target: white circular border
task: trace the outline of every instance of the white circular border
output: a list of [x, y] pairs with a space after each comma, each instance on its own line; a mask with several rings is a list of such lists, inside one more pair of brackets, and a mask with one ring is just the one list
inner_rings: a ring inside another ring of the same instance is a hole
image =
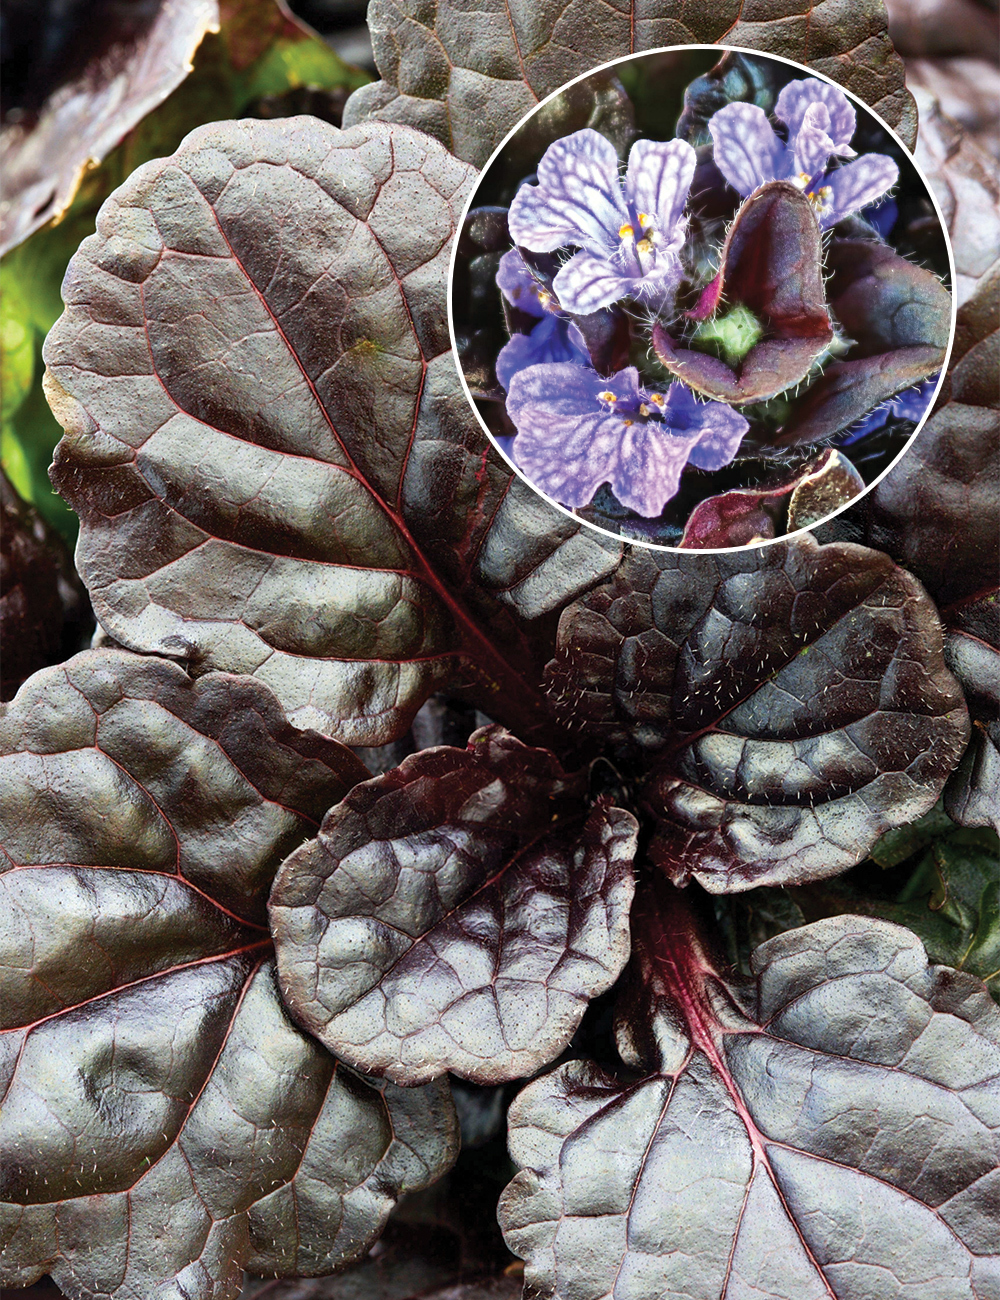
[[[946, 376], [954, 343], [958, 308], [956, 286], [957, 271], [947, 226], [936, 194], [908, 148], [893, 129], [866, 103], [835, 80], [807, 65], [763, 50], [733, 45], [704, 43], [665, 46], [619, 57], [596, 66], [561, 86], [536, 104], [504, 137], [481, 169], [475, 185], [463, 208], [453, 241], [447, 281], [447, 306], [449, 334], [454, 362], [464, 394], [481, 427], [495, 450], [519, 478], [539, 497], [583, 527], [591, 529], [620, 543], [680, 555], [736, 553], [783, 542], [819, 527], [851, 508], [877, 486], [911, 448], [915, 439], [932, 413]], [[507, 456], [484, 421], [466, 382], [457, 348], [453, 307], [453, 285], [460, 237], [483, 177], [509, 142], [529, 119], [559, 94], [596, 74], [621, 64], [657, 54], [695, 49], [718, 51], [719, 55], [734, 52], [771, 59], [790, 66], [838, 88], [884, 129], [903, 151], [925, 187], [939, 222], [947, 254], [950, 274], [951, 328], [938, 382], [924, 415], [899, 453], [865, 489], [847, 503], [808, 527], [770, 539], [728, 548], [683, 548], [655, 543], [614, 532], [582, 517], [546, 494]]]

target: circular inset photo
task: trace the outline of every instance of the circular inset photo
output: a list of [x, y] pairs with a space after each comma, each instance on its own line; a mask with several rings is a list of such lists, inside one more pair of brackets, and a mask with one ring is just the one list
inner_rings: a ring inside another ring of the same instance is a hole
[[893, 131], [859, 101], [802, 65], [743, 50], [685, 46], [618, 61], [588, 74], [544, 101], [507, 137], [477, 180], [454, 252], [450, 291], [452, 339], [466, 390], [487, 433], [523, 479], [548, 500], [591, 526], [648, 546], [718, 550], [760, 544], [812, 526], [849, 505], [896, 462], [932, 405], [950, 348], [954, 320], [950, 248], [932, 192]]

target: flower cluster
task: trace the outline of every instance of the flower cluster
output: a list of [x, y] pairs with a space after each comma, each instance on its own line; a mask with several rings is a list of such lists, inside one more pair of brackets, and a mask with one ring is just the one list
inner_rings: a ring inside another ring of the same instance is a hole
[[[550, 145], [537, 165], [537, 176], [521, 184], [508, 211], [509, 234], [515, 246], [501, 257], [496, 280], [518, 329], [496, 357], [496, 374], [516, 436], [503, 440], [508, 454], [536, 487], [569, 508], [587, 507], [606, 483], [622, 505], [645, 519], [657, 519], [677, 492], [685, 466], [715, 471], [734, 461], [751, 423], [736, 409], [782, 387], [756, 370], [782, 375], [781, 351], [804, 353], [802, 341], [784, 319], [791, 308], [753, 308], [740, 298], [738, 283], [723, 283], [724, 266], [704, 258], [705, 226], [691, 231], [699, 197], [691, 191], [700, 156], [687, 140], [639, 140], [632, 145], [623, 171], [613, 141], [589, 127], [569, 134]], [[855, 152], [856, 112], [842, 90], [812, 77], [786, 83], [772, 111], [783, 136], [757, 105], [732, 101], [709, 119], [714, 185], [747, 198], [777, 181], [803, 209], [805, 224], [821, 231], [886, 197], [898, 178], [898, 167], [887, 155]], [[746, 317], [748, 344], [724, 360], [736, 373], [744, 363], [751, 376], [714, 394], [702, 384], [699, 397], [681, 382], [683, 359], [657, 348], [655, 378], [639, 373], [653, 357], [651, 339], [666, 326], [684, 336], [678, 346], [707, 352], [717, 321], [702, 321], [707, 312], [728, 320], [734, 310]], [[591, 344], [597, 328], [584, 319], [625, 323], [626, 347], [616, 349], [614, 365]], [[756, 235], [775, 269], [775, 300], [785, 282], [781, 262], [795, 263], [794, 251], [774, 244], [786, 237], [772, 222], [773, 235]], [[820, 300], [816, 319], [828, 320], [822, 300], [822, 243], [811, 236]], [[806, 356], [792, 382], [812, 373]], [[688, 246], [693, 236], [701, 240], [700, 262]], [[712, 289], [710, 306], [702, 311], [707, 289]]]
[[[754, 104], [732, 102], [716, 112], [709, 123], [715, 163], [727, 180], [744, 198], [770, 180], [788, 180], [804, 191], [815, 209], [821, 228], [828, 228], [879, 199], [898, 180], [898, 167], [888, 155], [868, 154], [858, 159], [850, 143], [856, 128], [855, 111], [845, 94], [836, 87], [811, 77], [788, 83], [779, 94], [773, 114], [787, 127], [787, 141], [782, 141], [771, 126], [764, 111]], [[830, 168], [831, 159], [856, 159], [846, 165]]]

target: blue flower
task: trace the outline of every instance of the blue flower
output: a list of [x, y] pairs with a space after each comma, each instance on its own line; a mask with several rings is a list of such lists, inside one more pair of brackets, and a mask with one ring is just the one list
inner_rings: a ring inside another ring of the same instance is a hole
[[559, 313], [559, 303], [534, 279], [517, 250], [510, 250], [500, 261], [496, 282], [509, 303], [528, 315], [541, 318], [528, 334], [515, 333], [497, 356], [495, 370], [498, 381], [506, 391], [513, 375], [529, 366], [550, 362], [573, 361], [588, 364], [590, 359], [583, 337], [578, 327]]
[[570, 245], [579, 249], [557, 273], [552, 288], [566, 312], [587, 315], [628, 296], [660, 307], [673, 293], [682, 273], [679, 255], [687, 231], [682, 215], [695, 169], [695, 150], [682, 139], [663, 142], [640, 140], [631, 149], [624, 181], [619, 177], [617, 153], [608, 139], [591, 129], [583, 129], [558, 140], [547, 149], [538, 166], [538, 185], [522, 185], [509, 210], [509, 228], [516, 243], [535, 252], [551, 252]]
[[936, 374], [918, 385], [904, 390], [885, 402], [878, 405], [837, 440], [837, 446], [847, 446], [857, 442], [869, 434], [885, 426], [890, 418], [910, 420], [916, 423], [923, 419], [930, 405], [940, 376]]
[[[888, 155], [868, 154], [858, 157], [850, 143], [856, 127], [855, 111], [841, 89], [813, 77], [788, 83], [779, 94], [774, 115], [787, 126], [787, 144], [777, 136], [761, 107], [736, 101], [715, 112], [708, 125], [714, 144], [714, 161], [727, 180], [743, 197], [772, 180], [788, 180], [805, 191], [816, 211], [820, 226], [825, 229], [881, 197], [898, 180], [898, 167]], [[853, 162], [828, 171], [830, 158], [855, 158]]]
[[608, 483], [621, 503], [645, 518], [656, 518], [678, 489], [681, 472], [687, 463], [706, 470], [716, 470], [733, 460], [749, 422], [723, 402], [700, 402], [690, 390], [675, 381], [662, 392], [649, 392], [640, 385], [638, 370], [631, 366], [606, 379], [588, 366], [564, 362], [535, 365], [513, 375], [506, 410], [518, 431], [513, 446], [514, 459], [534, 485], [569, 508], [589, 504], [601, 483]]

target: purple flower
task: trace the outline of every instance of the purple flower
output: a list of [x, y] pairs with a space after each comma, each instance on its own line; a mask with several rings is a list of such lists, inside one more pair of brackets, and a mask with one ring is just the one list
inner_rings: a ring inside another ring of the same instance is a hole
[[[898, 168], [890, 157], [878, 153], [857, 157], [850, 143], [856, 124], [854, 109], [841, 89], [817, 79], [808, 78], [788, 83], [779, 94], [774, 115], [787, 126], [787, 144], [777, 136], [761, 107], [736, 101], [715, 112], [708, 124], [714, 143], [714, 161], [731, 185], [745, 197], [768, 181], [787, 180], [805, 190], [824, 229], [880, 198], [898, 180]], [[830, 158], [856, 158], [852, 163], [828, 171]]]
[[495, 280], [508, 302], [526, 314], [541, 318], [528, 334], [515, 333], [497, 356], [495, 370], [498, 381], [506, 391], [513, 375], [529, 366], [546, 363], [572, 361], [588, 365], [590, 356], [579, 328], [559, 313], [559, 304], [532, 276], [516, 248], [504, 254]]
[[632, 146], [623, 183], [619, 175], [616, 150], [607, 139], [592, 129], [583, 129], [558, 140], [547, 149], [538, 166], [538, 185], [522, 185], [509, 210], [509, 228], [516, 243], [536, 252], [549, 252], [570, 245], [581, 249], [558, 271], [552, 287], [566, 311], [586, 315], [628, 296], [661, 305], [674, 290], [682, 272], [678, 255], [685, 239], [686, 223], [682, 217], [697, 160], [693, 148], [682, 139], [663, 142], [640, 140]]
[[638, 371], [631, 366], [606, 379], [589, 367], [570, 363], [534, 365], [512, 377], [506, 411], [519, 431], [513, 445], [514, 459], [531, 481], [549, 496], [571, 508], [589, 504], [601, 483], [609, 483], [622, 504], [649, 519], [660, 515], [667, 501], [677, 493], [682, 468], [688, 463], [707, 470], [719, 469], [733, 459], [749, 423], [723, 402], [700, 402], [689, 389], [674, 381], [662, 392], [649, 392], [640, 385]]

